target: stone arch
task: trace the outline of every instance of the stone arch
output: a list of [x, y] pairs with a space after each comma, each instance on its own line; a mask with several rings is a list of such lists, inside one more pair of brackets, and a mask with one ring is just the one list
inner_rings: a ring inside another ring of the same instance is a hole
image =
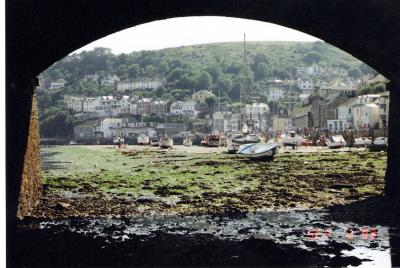
[[[6, 102], [7, 106], [6, 126], [7, 144], [7, 177], [6, 181], [7, 199], [7, 219], [14, 219], [18, 208], [25, 155], [34, 155], [38, 153], [29, 151], [28, 140], [30, 122], [35, 119], [31, 115], [32, 100], [36, 81], [36, 76], [49, 66], [69, 53], [84, 45], [114, 32], [148, 22], [174, 17], [210, 15], [217, 16], [226, 16], [250, 19], [274, 23], [304, 32], [319, 38], [349, 53], [370, 65], [391, 80], [391, 99], [389, 144], [397, 144], [400, 140], [400, 110], [393, 104], [400, 101], [400, 89], [396, 89], [400, 83], [400, 54], [397, 50], [400, 45], [400, 3], [395, 1], [355, 0], [351, 1], [343, 0], [334, 1], [324, 0], [257, 0], [253, 1], [241, 0], [230, 1], [218, 0], [188, 1], [168, 0], [162, 1], [154, 0], [86, 1], [64, 0], [57, 1], [47, 0], [36, 1], [19, 0], [7, 2], [6, 48], [7, 58]], [[386, 193], [394, 197], [400, 189], [400, 151], [396, 151], [394, 146], [389, 146], [388, 157], [388, 168], [386, 178]], [[25, 204], [33, 204], [38, 195], [32, 194], [33, 199]], [[34, 192], [39, 190], [29, 189]]]

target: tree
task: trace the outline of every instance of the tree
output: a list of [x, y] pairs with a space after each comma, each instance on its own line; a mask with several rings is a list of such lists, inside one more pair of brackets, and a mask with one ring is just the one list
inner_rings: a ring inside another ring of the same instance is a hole
[[169, 82], [175, 82], [180, 79], [180, 78], [184, 73], [185, 75], [185, 70], [181, 69], [183, 68], [178, 68], [176, 69], [175, 69], [168, 75], [167, 80]]
[[304, 56], [303, 61], [304, 63], [309, 64], [318, 63], [322, 58], [320, 54], [316, 52], [310, 52], [308, 53]]
[[376, 83], [368, 84], [364, 86], [358, 91], [358, 95], [375, 94], [381, 93], [386, 91], [386, 86], [384, 83], [380, 82], [374, 82]]
[[216, 82], [221, 75], [223, 75], [221, 68], [222, 67], [216, 66], [215, 65], [210, 67], [205, 70], [211, 75], [214, 83]]
[[263, 63], [267, 65], [268, 65], [269, 62], [267, 57], [264, 53], [260, 53], [260, 52], [256, 54], [253, 59], [253, 63], [251, 67], [254, 72], [256, 72], [257, 69], [259, 64]]
[[368, 65], [364, 63], [361, 63], [359, 67], [360, 71], [365, 75], [370, 74], [376, 75], [378, 73], [375, 70]]
[[197, 89], [207, 89], [211, 88], [212, 84], [212, 78], [210, 74], [208, 72], [204, 71], [200, 73], [200, 74], [197, 78]]
[[268, 65], [266, 63], [262, 62], [257, 65], [254, 75], [254, 77], [256, 81], [261, 80], [267, 77], [268, 75]]
[[362, 74], [359, 69], [357, 69], [353, 68], [353, 69], [348, 70], [348, 76], [352, 77], [356, 79], [360, 78], [362, 75]]
[[140, 68], [138, 64], [133, 64], [128, 67], [128, 72], [129, 76], [133, 78], [137, 78], [139, 74], [140, 70]]

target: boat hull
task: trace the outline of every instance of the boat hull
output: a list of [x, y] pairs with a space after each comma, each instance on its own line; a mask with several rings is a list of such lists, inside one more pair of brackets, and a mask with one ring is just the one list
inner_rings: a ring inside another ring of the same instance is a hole
[[273, 160], [274, 157], [278, 150], [278, 144], [261, 144], [257, 143], [259, 144], [249, 144], [241, 145], [237, 153], [239, 155], [243, 157], [245, 157], [251, 160], [262, 161], [266, 161]]
[[174, 147], [173, 146], [173, 140], [171, 139], [164, 139], [160, 140], [160, 148], [166, 149]]
[[387, 145], [385, 144], [368, 144], [370, 145], [366, 145], [366, 147], [369, 151], [374, 152], [387, 151]]

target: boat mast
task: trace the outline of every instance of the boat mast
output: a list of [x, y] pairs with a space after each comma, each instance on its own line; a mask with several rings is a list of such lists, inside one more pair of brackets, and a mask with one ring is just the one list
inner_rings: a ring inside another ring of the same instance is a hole
[[[245, 90], [246, 84], [246, 35], [244, 32], [243, 47], [243, 74], [244, 78], [243, 85], [243, 90]], [[242, 128], [242, 124], [243, 106], [243, 96], [242, 87], [240, 87], [240, 104], [239, 109], [240, 107], [239, 127], [240, 132]]]
[[291, 130], [292, 130], [292, 126], [291, 109], [291, 95], [292, 97], [291, 90], [291, 86], [292, 76], [290, 72], [289, 90], [289, 101], [288, 118], [288, 129]]

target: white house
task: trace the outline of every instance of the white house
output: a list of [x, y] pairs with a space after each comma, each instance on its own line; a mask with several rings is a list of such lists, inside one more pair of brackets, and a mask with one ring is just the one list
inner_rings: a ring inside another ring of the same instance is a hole
[[117, 91], [123, 92], [127, 91], [131, 91], [139, 89], [157, 89], [163, 85], [165, 81], [162, 79], [157, 78], [153, 79], [147, 79], [132, 81], [126, 81], [117, 83]]
[[354, 128], [353, 123], [353, 107], [357, 102], [357, 98], [352, 98], [337, 107], [336, 112], [336, 119], [327, 120], [327, 125], [330, 130], [335, 131], [343, 131], [347, 129]]
[[122, 126], [122, 119], [120, 118], [104, 118], [100, 123], [100, 124], [99, 128], [98, 128], [103, 135], [103, 137], [108, 139], [111, 138], [112, 138], [120, 133]]
[[52, 81], [50, 84], [49, 90], [50, 89], [55, 89], [64, 88], [66, 83], [66, 80], [62, 79], [58, 79], [60, 80]]
[[265, 103], [254, 103], [252, 104], [246, 104], [244, 108], [244, 113], [247, 115], [254, 115], [256, 116], [261, 115], [261, 116], [265, 115], [269, 113], [269, 106]]
[[267, 98], [268, 98], [268, 101], [279, 101], [279, 99], [283, 97], [283, 90], [279, 88], [270, 88], [269, 91]]
[[176, 101], [172, 103], [170, 107], [170, 113], [173, 115], [182, 115], [183, 113], [183, 102], [181, 101]]
[[182, 104], [182, 114], [185, 115], [194, 116], [198, 115], [199, 111], [197, 111], [196, 107], [197, 102], [195, 101], [184, 101]]
[[389, 92], [385, 92], [380, 95], [379, 102], [378, 101], [379, 109], [379, 126], [380, 128], [384, 128], [388, 126], [389, 122], [389, 110], [390, 96]]
[[366, 129], [370, 127], [375, 127], [379, 122], [379, 101], [380, 95], [376, 94], [367, 94], [369, 95], [358, 96], [357, 100], [353, 106], [352, 115], [353, 113], [353, 120], [354, 128], [358, 130], [362, 129]]
[[205, 103], [206, 99], [210, 98], [214, 98], [216, 96], [213, 93], [207, 90], [199, 90], [201, 91], [194, 92], [192, 95], [192, 100], [196, 102], [203, 103]]
[[215, 112], [213, 115], [213, 131], [223, 133], [232, 131], [232, 127], [231, 123], [232, 113], [230, 112]]
[[96, 111], [96, 107], [98, 106], [100, 101], [100, 97], [88, 97], [90, 98], [85, 98], [83, 101], [83, 112], [94, 112]]
[[314, 87], [313, 82], [311, 79], [302, 78], [298, 78], [297, 81], [297, 85], [301, 90], [306, 91], [312, 91]]
[[81, 97], [77, 97], [64, 95], [64, 102], [66, 105], [67, 109], [70, 109], [76, 112], [82, 112], [83, 110], [83, 100], [85, 100]]
[[108, 75], [102, 79], [101, 80], [101, 85], [104, 86], [111, 86], [115, 85], [115, 83], [119, 82], [120, 79], [116, 75], [110, 76], [112, 75]]

